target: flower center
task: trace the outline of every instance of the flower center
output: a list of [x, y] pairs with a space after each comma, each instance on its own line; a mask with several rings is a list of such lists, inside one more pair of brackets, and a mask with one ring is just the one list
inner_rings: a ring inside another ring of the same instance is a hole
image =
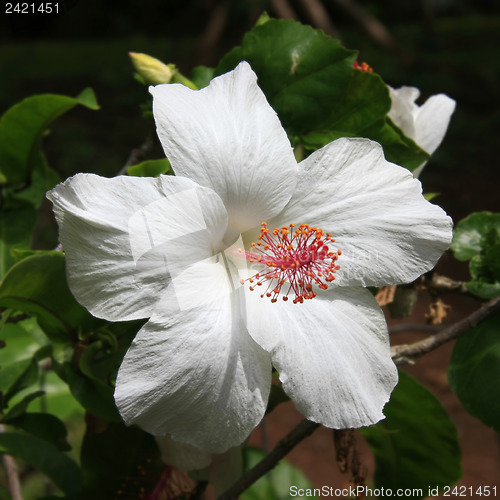
[[303, 303], [305, 299], [312, 299], [317, 295], [313, 290], [313, 285], [317, 285], [321, 289], [327, 289], [329, 283], [335, 279], [334, 273], [341, 267], [337, 265], [338, 257], [342, 254], [341, 250], [333, 251], [328, 246], [335, 241], [329, 233], [325, 234], [322, 229], [303, 224], [297, 227], [293, 224], [269, 230], [263, 221], [258, 241], [251, 244], [252, 251], [237, 250], [241, 253], [244, 252], [246, 260], [251, 263], [261, 264], [265, 268], [251, 277], [240, 281], [243, 285], [247, 280], [250, 284], [249, 290], [254, 291], [256, 286], [268, 285], [261, 296], [271, 298], [271, 302], [276, 302], [279, 295], [284, 291], [283, 300], [287, 301], [290, 294], [294, 295], [293, 303]]

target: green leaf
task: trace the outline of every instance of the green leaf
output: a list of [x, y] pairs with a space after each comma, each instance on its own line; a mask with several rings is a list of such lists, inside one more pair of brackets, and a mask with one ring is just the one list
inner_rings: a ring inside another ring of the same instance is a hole
[[0, 306], [36, 315], [39, 325], [52, 340], [69, 342], [76, 339], [77, 332], [81, 330], [85, 331], [95, 326], [98, 322], [73, 298], [66, 281], [64, 253], [53, 251], [30, 256], [15, 264], [9, 271], [0, 286]]
[[468, 290], [481, 298], [490, 299], [500, 295], [500, 213], [478, 212], [471, 215], [461, 221], [454, 230], [454, 239], [451, 247], [457, 259], [462, 260], [470, 260], [469, 267], [472, 279], [467, 284]]
[[13, 187], [8, 191], [8, 198], [25, 202], [32, 204], [37, 210], [45, 199], [46, 192], [53, 188], [57, 184], [61, 181], [59, 174], [49, 166], [43, 153], [40, 150], [34, 161], [29, 185], [22, 190], [18, 190]]
[[67, 430], [63, 422], [55, 416], [47, 413], [24, 413], [14, 418], [10, 418], [8, 414], [4, 420], [4, 422], [53, 444], [59, 451], [70, 451], [71, 447], [67, 441]]
[[19, 360], [12, 363], [0, 366], [0, 390], [3, 400], [2, 404], [6, 405], [8, 402], [15, 394], [37, 382], [38, 378], [38, 366], [34, 358], [29, 358], [27, 359]]
[[332, 110], [343, 99], [351, 80], [353, 64], [357, 53], [343, 48], [338, 41], [329, 37], [320, 31], [291, 20], [279, 20], [271, 19], [264, 24], [253, 28], [244, 38], [241, 46], [235, 48], [223, 57], [215, 71], [216, 76], [234, 69], [240, 61], [248, 61], [258, 77], [258, 83], [271, 105], [278, 114], [284, 127], [291, 134], [297, 135], [322, 128], [328, 116], [324, 110]]
[[30, 248], [32, 231], [35, 225], [36, 219], [36, 210], [31, 204], [25, 203], [19, 203], [6, 207], [0, 208], [0, 281], [4, 277], [7, 272], [18, 259], [13, 255], [13, 250], [19, 249], [26, 250]]
[[16, 185], [27, 182], [38, 156], [42, 135], [52, 121], [77, 105], [82, 105], [91, 109], [99, 109], [92, 89], [86, 89], [75, 98], [52, 94], [36, 95], [23, 100], [6, 111], [0, 120], [0, 173], [3, 177], [5, 183]]
[[[80, 404], [91, 413], [106, 420], [114, 422], [123, 422], [115, 405], [113, 384], [120, 365], [126, 352], [137, 332], [145, 322], [141, 320], [109, 324], [93, 332], [92, 337], [94, 341], [87, 345], [81, 344], [81, 348], [75, 357], [71, 349], [56, 350], [54, 357], [54, 367], [61, 378], [67, 382], [73, 395]], [[77, 361], [78, 366], [74, 367]]]
[[456, 428], [437, 398], [406, 373], [400, 371], [400, 380], [384, 410], [386, 419], [373, 426], [360, 429], [372, 450], [376, 458], [375, 488], [390, 488], [394, 491], [398, 488], [423, 488], [424, 494], [422, 498], [427, 496], [428, 486], [441, 488], [454, 483], [461, 477], [460, 453]]
[[342, 137], [350, 137], [361, 136], [375, 141], [382, 145], [386, 159], [391, 162], [404, 167], [412, 171], [428, 159], [429, 155], [417, 146], [414, 141], [408, 138], [387, 118], [383, 118], [358, 133], [352, 131], [347, 129], [336, 129], [311, 132], [300, 138], [306, 148], [313, 151], [318, 149], [333, 141]]
[[500, 400], [493, 396], [500, 392], [500, 314], [497, 314], [470, 330], [458, 339], [455, 345], [449, 367], [448, 375], [450, 385], [467, 411], [487, 425], [500, 432]]
[[38, 326], [34, 318], [30, 318], [14, 323], [6, 323], [2, 328], [0, 332], [0, 340], [4, 343], [4, 347], [0, 349], [0, 365], [13, 362], [22, 359], [26, 359], [35, 356], [42, 346], [47, 345], [48, 341], [46, 337]]
[[67, 383], [73, 396], [86, 410], [96, 416], [112, 422], [121, 422], [122, 420], [119, 414], [114, 401], [114, 388], [97, 378], [91, 378], [77, 371], [70, 362], [65, 362], [58, 373]]
[[40, 390], [29, 394], [23, 397], [23, 399], [10, 409], [3, 419], [4, 422], [8, 422], [14, 420], [22, 415], [26, 410], [31, 402], [37, 398], [42, 396], [46, 393]]
[[[294, 495], [293, 498], [317, 498], [312, 494], [313, 487], [310, 482], [301, 471], [283, 459], [275, 468], [256, 482], [240, 496], [240, 500], [288, 500], [291, 496], [291, 486], [296, 486], [298, 490], [304, 490], [305, 495]], [[252, 468], [266, 456], [266, 453], [259, 449], [251, 447], [245, 447], [243, 450], [244, 466], [245, 472]]]
[[23, 460], [42, 472], [52, 479], [57, 486], [66, 494], [71, 497], [77, 497], [81, 490], [82, 484], [82, 478], [80, 469], [75, 462], [66, 455], [57, 449], [54, 445], [36, 437], [31, 435], [12, 433], [2, 433], [0, 436], [0, 452], [7, 453], [17, 457]]
[[136, 165], [129, 166], [127, 169], [127, 173], [129, 176], [150, 177], [156, 177], [162, 174], [165, 174], [170, 171], [171, 167], [169, 162], [166, 158], [164, 159], [154, 160], [150, 160], [140, 163]]
[[405, 136], [401, 130], [393, 124], [391, 120], [387, 117], [382, 120], [365, 129], [362, 136], [369, 138], [379, 143], [383, 146], [385, 157], [389, 161], [413, 171], [423, 163], [430, 158], [430, 155], [423, 150], [411, 139]]
[[206, 87], [214, 77], [214, 69], [206, 66], [196, 66], [192, 71], [191, 76], [191, 80], [197, 87], [199, 89]]
[[341, 130], [348, 131], [355, 136], [366, 137], [363, 132], [373, 124], [378, 122], [386, 116], [391, 106], [391, 101], [387, 85], [382, 80], [379, 75], [358, 70], [352, 70], [352, 77], [345, 98], [336, 103], [336, 106], [331, 110], [325, 110], [325, 112], [330, 112], [330, 118], [328, 119], [327, 128], [331, 130]]
[[84, 436], [81, 453], [81, 463], [84, 473], [85, 481], [83, 498], [90, 498], [94, 500], [108, 500], [119, 496], [118, 491], [126, 491], [129, 498], [140, 498], [141, 487], [148, 491], [152, 491], [166, 466], [159, 461], [159, 452], [154, 437], [135, 427], [127, 427], [123, 424], [109, 424], [103, 432], [88, 433]]
[[29, 404], [28, 411], [33, 412], [46, 412], [55, 415], [64, 420], [76, 417], [82, 422], [85, 413], [84, 409], [76, 400], [71, 393], [67, 384], [54, 371], [50, 371], [45, 374], [42, 386], [45, 393], [44, 398], [35, 399]]
[[500, 213], [482, 212], [477, 212], [470, 215], [466, 218], [460, 221], [455, 228], [453, 240], [451, 248], [454, 253], [455, 258], [462, 261], [466, 261], [479, 254], [482, 250], [483, 246], [481, 240], [491, 229], [500, 227]]

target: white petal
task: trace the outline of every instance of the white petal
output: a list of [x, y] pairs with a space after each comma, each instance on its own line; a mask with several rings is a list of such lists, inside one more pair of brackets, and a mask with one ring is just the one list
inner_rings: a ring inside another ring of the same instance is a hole
[[128, 320], [150, 316], [161, 293], [169, 283], [170, 277], [191, 264], [212, 255], [215, 247], [220, 246], [227, 226], [227, 213], [218, 195], [186, 178], [165, 176], [154, 179], [122, 176], [109, 179], [89, 174], [80, 174], [57, 186], [46, 195], [54, 205], [54, 210], [60, 229], [60, 239], [66, 254], [68, 281], [71, 289], [77, 300], [96, 316], [110, 320]]
[[173, 440], [169, 434], [164, 436], [157, 436], [156, 441], [160, 450], [162, 460], [165, 464], [170, 465], [179, 470], [186, 472], [188, 471], [202, 469], [209, 466], [211, 462], [211, 456], [208, 454], [190, 445], [179, 443]]
[[452, 223], [441, 208], [426, 201], [421, 194], [421, 184], [405, 169], [385, 161], [381, 145], [365, 139], [350, 139], [344, 138], [333, 142], [314, 153], [299, 165], [299, 187], [279, 218], [271, 222], [272, 227], [291, 223], [305, 223], [322, 228], [337, 240], [333, 248], [343, 251], [338, 263], [341, 268], [336, 275], [335, 285], [351, 286], [355, 285], [376, 286], [410, 282], [432, 268], [442, 254], [450, 246], [452, 235]]
[[382, 409], [397, 381], [397, 370], [391, 359], [387, 330], [383, 314], [372, 295], [363, 288], [337, 288], [318, 293], [317, 297], [298, 305], [280, 300], [274, 304], [255, 293], [249, 292], [245, 294], [247, 299], [247, 326], [251, 335], [260, 345], [271, 353], [273, 364], [278, 371], [285, 391], [294, 402], [298, 410], [309, 419], [333, 428], [359, 427], [372, 424], [383, 418]]
[[415, 131], [414, 114], [418, 108], [415, 103], [420, 94], [419, 89], [412, 87], [403, 87], [396, 89], [389, 87], [389, 89], [391, 100], [391, 107], [388, 115], [394, 123], [396, 125], [403, 131], [405, 135], [415, 140]]
[[154, 97], [153, 108], [159, 136], [165, 151], [177, 175], [189, 177], [201, 185], [209, 187], [218, 193], [227, 207], [231, 225], [241, 231], [257, 226], [279, 212], [289, 199], [295, 187], [297, 167], [291, 146], [276, 114], [267, 102], [264, 95], [257, 85], [256, 76], [247, 63], [243, 62], [233, 71], [214, 79], [207, 88], [195, 92], [179, 84], [159, 85], [150, 89]]
[[243, 475], [243, 464], [242, 447], [235, 447], [222, 454], [212, 456], [212, 463], [209, 472], [209, 481], [214, 487], [216, 497], [218, 497], [238, 480]]
[[415, 113], [415, 142], [423, 149], [432, 155], [441, 143], [445, 135], [456, 104], [454, 100], [443, 94], [431, 96]]
[[[240, 313], [238, 295], [234, 292], [224, 264], [213, 260], [200, 263], [177, 277], [175, 282], [178, 286], [170, 286], [160, 302], [161, 306], [138, 334], [126, 355], [118, 373], [115, 395], [116, 402], [122, 416], [127, 424], [137, 424], [154, 435], [170, 434], [175, 441], [192, 445], [205, 452], [221, 453], [231, 447], [241, 444], [263, 417], [270, 389], [271, 367], [269, 355], [256, 344], [247, 332]], [[186, 309], [178, 306], [176, 291], [186, 289], [191, 284], [191, 307]]]

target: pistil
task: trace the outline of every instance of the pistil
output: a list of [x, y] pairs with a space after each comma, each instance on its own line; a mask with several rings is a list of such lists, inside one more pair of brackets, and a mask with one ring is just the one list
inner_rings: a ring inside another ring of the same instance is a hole
[[266, 286], [260, 297], [269, 297], [274, 304], [281, 294], [283, 301], [288, 301], [289, 297], [293, 296], [293, 303], [296, 304], [315, 297], [314, 286], [326, 290], [331, 282], [335, 280], [335, 274], [340, 268], [337, 261], [342, 252], [338, 250], [334, 251], [329, 248], [335, 241], [330, 234], [317, 227], [312, 227], [307, 224], [302, 224], [297, 227], [292, 223], [286, 226], [269, 230], [263, 221], [258, 241], [251, 244], [251, 250], [238, 249], [249, 263], [262, 266], [262, 270], [246, 280], [241, 280], [242, 285], [246, 282], [250, 283], [249, 290], [253, 291], [258, 287]]

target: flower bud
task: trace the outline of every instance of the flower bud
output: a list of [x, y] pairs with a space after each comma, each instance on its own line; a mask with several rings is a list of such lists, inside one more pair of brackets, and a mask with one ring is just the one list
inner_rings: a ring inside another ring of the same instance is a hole
[[146, 83], [156, 85], [166, 83], [170, 83], [175, 73], [175, 65], [167, 65], [155, 58], [146, 54], [140, 53], [129, 52], [129, 55], [134, 66], [140, 76], [144, 79]]

